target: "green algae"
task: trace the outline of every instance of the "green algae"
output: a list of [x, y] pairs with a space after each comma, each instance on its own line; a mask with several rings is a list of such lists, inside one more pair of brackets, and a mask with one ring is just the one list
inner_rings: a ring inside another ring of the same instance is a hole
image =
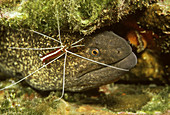
[[164, 112], [168, 110], [169, 108], [170, 110], [170, 102], [169, 104], [170, 100], [170, 87], [168, 86], [166, 87], [162, 90], [162, 91], [157, 94], [152, 94], [154, 95], [150, 101], [144, 106], [143, 106], [141, 110], [147, 112], [145, 113], [150, 113], [150, 114], [155, 112], [156, 111]]
[[[31, 88], [24, 85], [19, 84], [14, 87], [10, 89], [6, 90], [0, 92], [0, 114], [23, 114], [30, 115], [35, 114], [33, 115], [63, 114], [76, 114], [85, 113], [83, 114], [90, 113], [97, 109], [100, 113], [104, 112], [108, 112], [111, 114], [116, 114], [119, 112], [123, 111], [127, 113], [145, 113], [152, 114], [156, 112], [160, 112], [162, 113], [170, 108], [168, 104], [169, 100], [169, 86], [165, 87], [159, 86], [154, 87], [142, 85], [128, 85], [118, 84], [111, 88], [110, 86], [109, 90], [111, 90], [111, 94], [97, 93], [99, 94], [94, 93], [94, 90], [90, 92], [90, 91], [82, 93], [77, 93], [65, 92], [65, 93], [64, 100], [55, 101], [57, 99], [61, 96], [59, 92], [53, 92], [45, 94], [47, 92], [44, 92], [36, 91]], [[80, 109], [81, 111], [81, 108], [89, 110], [86, 112], [77, 111]]]
[[11, 8], [15, 6], [21, 2], [23, 0], [1, 0], [0, 3], [0, 9], [3, 8]]
[[[125, 16], [133, 12], [137, 9], [141, 9], [150, 5], [150, 0], [142, 0], [144, 1], [134, 0], [125, 1], [119, 0], [92, 0], [94, 1], [88, 0], [84, 1], [76, 0], [71, 0], [73, 1], [67, 0], [64, 1], [60, 0], [59, 1], [53, 0], [28, 0], [17, 7], [15, 7], [15, 10], [16, 16], [12, 17], [13, 18], [9, 17], [3, 23], [8, 26], [14, 27], [16, 28], [25, 27], [36, 30], [40, 32], [53, 32], [57, 30], [57, 18], [59, 15], [60, 29], [63, 30], [73, 32], [79, 32], [85, 34], [83, 35], [89, 34], [100, 28], [117, 22]], [[15, 12], [10, 12], [13, 13]], [[1, 22], [2, 24], [2, 19]]]

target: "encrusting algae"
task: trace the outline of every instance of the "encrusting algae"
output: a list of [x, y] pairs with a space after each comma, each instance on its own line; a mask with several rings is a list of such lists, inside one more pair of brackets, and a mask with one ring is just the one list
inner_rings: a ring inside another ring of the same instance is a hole
[[[3, 10], [3, 5], [2, 8], [2, 12], [1, 10], [2, 15], [8, 19], [9, 20], [5, 21], [5, 25], [17, 28], [24, 27], [28, 27], [31, 29], [46, 33], [47, 32], [52, 32], [56, 31], [57, 27], [57, 17], [56, 13], [58, 10], [60, 17], [61, 17], [59, 21], [61, 26], [62, 31], [77, 32], [83, 33], [85, 35], [89, 34], [93, 32], [97, 29], [99, 29], [105, 26], [110, 25], [117, 22], [125, 16], [134, 12], [138, 9], [143, 9], [141, 8], [147, 7], [152, 3], [157, 2], [154, 0], [128, 0], [130, 1], [122, 0], [97, 0], [93, 1], [89, 0], [84, 1], [76, 0], [71, 0], [73, 1], [67, 0], [63, 1], [59, 0], [58, 1], [54, 0], [23, 0], [22, 4], [16, 5], [20, 7], [17, 7], [11, 11], [11, 9], [6, 10], [8, 9]], [[15, 13], [14, 17], [10, 17], [9, 13]]]

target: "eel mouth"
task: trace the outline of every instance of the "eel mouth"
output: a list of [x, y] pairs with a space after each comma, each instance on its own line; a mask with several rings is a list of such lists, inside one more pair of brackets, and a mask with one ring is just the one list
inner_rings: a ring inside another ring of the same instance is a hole
[[[129, 54], [129, 55], [122, 59], [116, 62], [117, 63], [109, 64], [109, 65], [123, 69], [125, 69], [129, 70], [134, 67], [137, 63], [137, 57], [136, 56], [133, 52]], [[123, 73], [128, 71], [121, 70], [114, 68], [116, 69], [108, 67], [104, 66], [106, 67], [100, 68], [100, 69], [89, 72], [90, 74], [94, 74], [94, 73], [98, 72], [98, 73], [106, 71], [112, 71], [114, 73], [116, 71], [120, 72], [118, 73]]]
[[[121, 75], [122, 75], [128, 71], [125, 71], [121, 70], [108, 67], [102, 67], [102, 68], [88, 72], [84, 74], [80, 77], [78, 78], [80, 79], [76, 79], [80, 82], [79, 83], [74, 85], [76, 86], [80, 86], [80, 91], [83, 90], [87, 90], [91, 88], [99, 87], [99, 86], [107, 84], [115, 81], [119, 79]], [[129, 70], [134, 67], [137, 63], [137, 59], [135, 54], [132, 51], [130, 54], [121, 60], [113, 64], [109, 64], [116, 67], [125, 69]], [[89, 82], [84, 82], [84, 81], [88, 81]]]
[[[114, 71], [127, 72], [129, 70], [134, 67], [137, 63], [137, 57], [136, 56], [132, 51], [129, 55], [118, 61], [110, 64], [109, 65], [116, 67], [116, 68], [113, 68], [105, 66], [94, 70], [88, 72], [83, 74], [84, 75], [80, 75], [80, 77], [82, 77], [86, 75], [87, 74], [92, 74], [96, 72], [100, 72], [99, 73], [103, 71], [108, 71], [109, 70]], [[126, 69], [124, 70], [128, 70], [127, 71], [121, 70], [119, 70], [122, 69]], [[117, 68], [121, 68], [119, 69], [116, 69]]]
[[[134, 67], [137, 63], [137, 59], [136, 55], [132, 52], [130, 54], [121, 60], [115, 63], [116, 64], [112, 64], [110, 65], [114, 66], [125, 69], [129, 70]], [[121, 69], [120, 71], [122, 71]]]

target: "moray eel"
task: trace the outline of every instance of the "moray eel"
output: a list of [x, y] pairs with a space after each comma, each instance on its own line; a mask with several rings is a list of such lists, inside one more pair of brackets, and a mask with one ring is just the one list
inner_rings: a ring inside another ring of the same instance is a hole
[[[50, 52], [52, 50], [42, 50], [38, 51], [32, 50], [22, 50], [12, 49], [8, 47], [33, 48], [40, 48], [55, 47], [60, 45], [60, 44], [52, 40], [27, 30], [15, 30], [6, 28], [1, 26], [0, 35], [0, 66], [1, 72], [7, 75], [14, 76], [19, 76], [24, 77], [30, 74], [39, 68], [43, 66], [43, 64], [40, 58], [40, 54], [44, 55]], [[89, 36], [85, 37], [81, 44], [86, 45], [83, 47], [79, 47], [71, 49], [72, 52], [93, 60], [107, 64], [126, 69], [130, 69], [136, 65], [137, 59], [130, 46], [124, 39], [110, 31], [106, 31]], [[102, 85], [110, 83], [115, 81], [120, 78], [122, 74], [126, 73], [126, 71], [119, 70], [104, 66], [81, 58], [71, 54], [68, 54], [67, 56], [65, 78], [65, 90], [70, 91], [83, 91], [101, 86]], [[63, 70], [64, 56], [55, 61], [49, 65], [43, 68], [26, 79], [27, 83], [36, 89], [45, 91], [50, 90], [61, 90], [62, 86]], [[69, 36], [65, 35], [61, 37], [63, 44], [70, 44], [76, 41], [82, 37]], [[57, 37], [50, 35], [55, 38]]]

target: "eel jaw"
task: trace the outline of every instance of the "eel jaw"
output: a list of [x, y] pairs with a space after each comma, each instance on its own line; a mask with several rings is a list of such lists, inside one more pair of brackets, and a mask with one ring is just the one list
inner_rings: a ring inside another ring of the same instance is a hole
[[[116, 69], [115, 69], [108, 67], [104, 67], [99, 69], [86, 73], [78, 78], [77, 80], [76, 78], [77, 83], [75, 82], [74, 86], [72, 86], [69, 88], [67, 89], [70, 91], [74, 91], [72, 92], [77, 91], [75, 92], [83, 91], [94, 88], [116, 81], [121, 77], [121, 75], [125, 74], [128, 71], [124, 71]], [[137, 59], [135, 54], [132, 51], [132, 53], [123, 59], [114, 64], [110, 64], [112, 65], [120, 68], [129, 69], [133, 68], [137, 63]], [[78, 89], [76, 88], [79, 87]]]

